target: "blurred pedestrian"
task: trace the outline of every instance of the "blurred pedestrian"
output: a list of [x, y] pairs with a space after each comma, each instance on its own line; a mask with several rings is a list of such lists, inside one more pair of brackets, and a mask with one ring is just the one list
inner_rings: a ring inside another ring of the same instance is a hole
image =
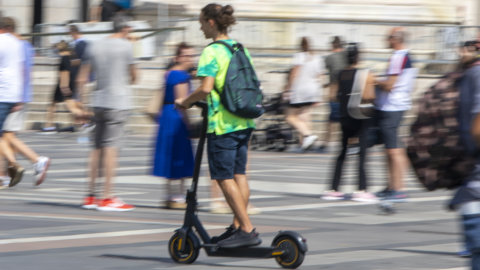
[[75, 99], [77, 87], [76, 86], [76, 73], [72, 71], [72, 61], [74, 53], [73, 49], [68, 44], [68, 43], [62, 40], [62, 41], [56, 44], [56, 48], [60, 57], [58, 78], [58, 82], [51, 102], [47, 109], [46, 122], [42, 132], [46, 134], [56, 133], [58, 131], [75, 131], [71, 126], [68, 129], [58, 130], [54, 122], [55, 115], [58, 103], [64, 103], [74, 119], [78, 119], [87, 117], [88, 113], [84, 112], [84, 108], [82, 104]]
[[330, 111], [326, 129], [325, 133], [324, 144], [320, 149], [322, 150], [326, 150], [331, 139], [332, 132], [334, 124], [340, 122], [340, 107], [339, 103], [337, 99], [338, 79], [338, 75], [340, 71], [347, 67], [347, 57], [343, 47], [344, 47], [343, 42], [339, 36], [334, 36], [331, 42], [332, 49], [331, 53], [325, 59], [325, 66], [329, 73], [329, 85], [328, 83], [329, 92], [328, 99]]
[[[160, 104], [158, 115], [154, 116], [159, 125], [155, 146], [153, 166], [153, 175], [161, 177], [167, 178], [167, 192], [166, 207], [172, 209], [181, 209], [186, 207], [184, 183], [185, 178], [190, 178], [193, 174], [194, 160], [192, 146], [189, 137], [188, 125], [189, 125], [187, 112], [183, 109], [175, 107], [174, 103], [175, 99], [184, 99], [191, 91], [191, 77], [188, 72], [194, 65], [194, 59], [195, 53], [192, 47], [184, 43], [180, 43], [176, 51], [175, 64], [169, 69], [165, 75], [165, 88], [160, 96]], [[179, 186], [176, 191], [173, 190], [175, 186], [175, 182], [178, 182]]]
[[133, 6], [133, 0], [93, 0], [90, 11], [90, 21], [101, 21], [103, 22], [108, 21], [112, 21], [116, 14], [122, 15], [126, 15], [125, 13], [129, 11]]
[[[20, 110], [23, 96], [24, 65], [25, 59], [23, 43], [17, 37], [12, 34], [12, 27], [11, 22], [8, 18], [0, 17], [0, 130], [0, 149], [4, 157], [8, 160], [11, 172], [12, 178], [9, 183], [10, 187], [14, 186], [20, 182], [22, 178], [24, 170], [17, 162], [14, 154], [7, 140], [3, 139], [3, 129], [4, 123], [9, 113]], [[2, 182], [7, 180], [2, 179]]]
[[405, 149], [398, 134], [398, 130], [402, 121], [404, 113], [411, 108], [411, 93], [413, 89], [416, 75], [409, 52], [405, 45], [406, 36], [407, 34], [403, 28], [396, 27], [391, 30], [388, 36], [387, 40], [389, 48], [394, 50], [393, 54], [390, 59], [386, 79], [377, 79], [378, 89], [375, 102], [376, 110], [376, 121], [379, 128], [382, 141], [385, 145], [388, 165], [389, 177], [387, 186], [383, 191], [376, 193], [377, 197], [393, 201], [405, 201], [408, 195], [404, 191], [404, 175], [407, 169], [408, 163]]
[[319, 82], [319, 78], [322, 72], [322, 66], [320, 57], [311, 50], [310, 43], [307, 37], [303, 37], [300, 44], [301, 52], [295, 54], [293, 58], [293, 66], [289, 78], [289, 83], [287, 84], [286, 91], [290, 91], [289, 95], [289, 106], [286, 113], [286, 121], [298, 131], [300, 135], [300, 141], [302, 150], [306, 150], [310, 148], [319, 137], [313, 133], [311, 125], [311, 110], [314, 105], [321, 101], [321, 86]]
[[[133, 210], [134, 206], [125, 203], [113, 195], [113, 178], [116, 171], [118, 150], [124, 133], [124, 129], [129, 113], [132, 108], [132, 90], [130, 85], [136, 81], [136, 69], [134, 63], [132, 45], [126, 38], [131, 30], [126, 17], [120, 16], [114, 18], [113, 23], [114, 33], [106, 38], [90, 43], [87, 49], [79, 78], [80, 87], [86, 83], [91, 69], [96, 75], [96, 88], [92, 92], [90, 104], [94, 112], [94, 120], [95, 127], [92, 134], [93, 146], [90, 156], [90, 180], [88, 194], [85, 198], [82, 207], [88, 209], [97, 209], [103, 211], [126, 211]], [[100, 168], [104, 171], [105, 180], [103, 193], [98, 200], [96, 196], [95, 184]]]
[[[457, 84], [460, 92], [459, 109], [460, 141], [470, 155], [478, 157], [480, 142], [480, 59], [478, 55], [478, 42], [473, 41], [471, 42], [466, 42], [461, 49], [461, 58], [463, 75]], [[471, 254], [471, 270], [480, 270], [480, 161], [477, 157], [477, 161], [474, 168], [470, 174], [464, 181], [463, 185], [456, 192], [450, 204], [451, 208], [456, 209], [460, 212], [462, 220], [465, 244], [467, 248], [466, 252]]]
[[[358, 67], [359, 55], [359, 50], [357, 45], [348, 45], [347, 52], [348, 67], [338, 73], [338, 87], [336, 100], [339, 101], [340, 122], [342, 132], [341, 149], [337, 159], [334, 173], [331, 185], [331, 189], [323, 194], [322, 198], [326, 200], [337, 200], [344, 199], [345, 194], [339, 191], [339, 187], [341, 180], [343, 168], [348, 146], [348, 141], [353, 137], [359, 137], [359, 142], [360, 148], [358, 166], [358, 190], [352, 194], [352, 200], [363, 202], [373, 202], [377, 200], [375, 196], [371, 193], [367, 192], [367, 180], [365, 168], [368, 134], [368, 130], [370, 119], [356, 119], [349, 115], [348, 108], [349, 99], [352, 93], [356, 76], [359, 71]], [[365, 89], [362, 90], [361, 93], [374, 93], [374, 76], [369, 72], [366, 79]]]
[[[211, 179], [217, 181], [226, 199], [234, 214], [234, 223], [221, 235], [211, 239], [221, 247], [235, 247], [256, 245], [260, 244], [261, 240], [253, 227], [247, 212], [247, 208], [250, 192], [246, 175], [246, 168], [248, 148], [248, 143], [255, 125], [253, 119], [243, 118], [228, 112], [220, 100], [220, 92], [224, 91], [227, 70], [232, 56], [229, 48], [224, 44], [216, 44], [208, 45], [203, 51], [198, 64], [197, 76], [203, 78], [200, 87], [185, 99], [179, 99], [175, 101], [176, 105], [186, 108], [190, 107], [193, 103], [207, 98], [208, 106], [208, 124], [207, 137], [208, 145], [207, 149]], [[228, 37], [228, 30], [236, 21], [233, 15], [234, 9], [229, 5], [209, 4], [202, 9], [199, 20], [202, 31], [207, 39], [224, 42], [229, 46], [234, 46], [238, 43]], [[244, 48], [246, 56], [250, 59], [248, 50]]]
[[[2, 139], [6, 141], [13, 152], [18, 152], [25, 156], [32, 162], [34, 171], [34, 181], [35, 185], [40, 185], [44, 180], [50, 163], [50, 159], [44, 156], [40, 156], [16, 136], [15, 132], [21, 131], [23, 129], [27, 103], [31, 101], [32, 89], [30, 79], [34, 53], [32, 45], [27, 41], [21, 39], [21, 36], [16, 33], [16, 24], [14, 19], [9, 17], [5, 17], [2, 19], [4, 22], [4, 30], [18, 38], [23, 46], [24, 58], [22, 73], [23, 82], [22, 101], [22, 106], [16, 111], [10, 113], [5, 121], [3, 128], [3, 134]], [[0, 177], [9, 180], [16, 177], [14, 172], [10, 177], [6, 177], [6, 166], [0, 166]]]

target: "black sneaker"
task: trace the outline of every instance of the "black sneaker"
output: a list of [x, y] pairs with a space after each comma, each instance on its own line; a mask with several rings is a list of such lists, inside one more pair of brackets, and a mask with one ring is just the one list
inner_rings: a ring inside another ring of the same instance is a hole
[[10, 185], [9, 183], [9, 187], [12, 187], [18, 184], [22, 179], [25, 169], [17, 164], [13, 166], [8, 168], [8, 173], [11, 178]]
[[258, 236], [258, 232], [257, 234], [254, 228], [250, 233], [249, 233], [242, 231], [244, 230], [238, 229], [228, 238], [218, 242], [218, 246], [222, 248], [234, 248], [248, 246], [253, 246], [261, 244], [261, 240]]
[[392, 189], [391, 191], [388, 187], [383, 190], [375, 193], [375, 196], [379, 198], [384, 198], [391, 195], [392, 191]]
[[215, 236], [211, 238], [211, 242], [214, 243], [218, 243], [218, 242], [228, 238], [234, 234], [237, 230], [234, 226], [233, 224], [228, 227], [227, 227], [225, 232], [218, 236]]

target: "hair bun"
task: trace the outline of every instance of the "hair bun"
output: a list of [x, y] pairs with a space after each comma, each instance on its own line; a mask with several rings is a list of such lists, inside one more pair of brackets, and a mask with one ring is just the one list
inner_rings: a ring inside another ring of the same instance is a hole
[[222, 13], [230, 16], [233, 15], [234, 11], [233, 7], [230, 5], [226, 5], [222, 7], [221, 10]]

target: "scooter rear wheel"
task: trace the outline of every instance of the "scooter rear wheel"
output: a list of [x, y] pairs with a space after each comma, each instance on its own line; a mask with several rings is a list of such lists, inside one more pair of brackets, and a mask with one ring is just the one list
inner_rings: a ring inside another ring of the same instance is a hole
[[273, 242], [273, 246], [285, 252], [283, 254], [276, 257], [275, 258], [277, 262], [281, 267], [289, 269], [294, 269], [299, 267], [303, 262], [305, 256], [305, 252], [300, 249], [298, 244], [296, 240], [288, 236], [284, 236], [277, 239]]
[[169, 240], [169, 253], [171, 257], [175, 262], [185, 264], [190, 264], [194, 262], [197, 258], [199, 254], [199, 249], [195, 247], [192, 239], [188, 235], [185, 241], [185, 247], [183, 251], [180, 250], [181, 241], [182, 239], [179, 233], [175, 233]]

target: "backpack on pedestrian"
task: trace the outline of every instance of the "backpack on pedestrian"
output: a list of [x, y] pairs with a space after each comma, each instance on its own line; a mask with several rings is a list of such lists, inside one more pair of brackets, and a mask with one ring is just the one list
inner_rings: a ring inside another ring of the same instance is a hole
[[367, 101], [365, 99], [366, 92], [367, 78], [369, 73], [369, 69], [358, 69], [355, 73], [352, 89], [351, 93], [343, 98], [348, 98], [347, 104], [348, 113], [352, 118], [361, 120], [366, 119], [373, 117], [374, 113], [374, 106], [371, 101], [374, 97]]
[[225, 42], [221, 41], [216, 41], [210, 44], [221, 44], [227, 47], [232, 54], [232, 57], [227, 70], [224, 87], [222, 92], [215, 88], [214, 90], [220, 95], [220, 100], [223, 105], [230, 113], [243, 118], [257, 118], [263, 114], [265, 110], [262, 103], [263, 95], [260, 87], [260, 83], [257, 77], [254, 69], [245, 53], [243, 46], [239, 43], [237, 43], [232, 46]]
[[472, 170], [476, 159], [468, 152], [466, 147], [460, 140], [460, 127], [458, 117], [460, 92], [458, 87], [458, 83], [463, 74], [460, 72], [453, 72], [446, 75], [427, 90], [419, 101], [417, 118], [410, 128], [410, 136], [407, 143], [407, 153], [416, 175], [425, 188], [431, 191], [443, 188], [451, 189], [460, 186], [464, 180]]

